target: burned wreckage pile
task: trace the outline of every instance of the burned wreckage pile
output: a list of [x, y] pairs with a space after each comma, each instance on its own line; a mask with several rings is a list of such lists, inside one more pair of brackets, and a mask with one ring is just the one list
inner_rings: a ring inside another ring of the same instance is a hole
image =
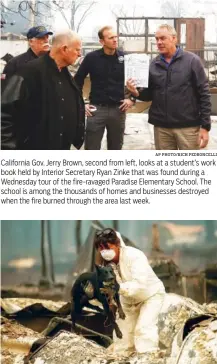
[[[81, 274], [88, 271], [93, 271], [95, 263], [99, 264], [95, 255], [94, 246], [90, 243], [95, 235], [95, 231], [92, 229], [75, 264], [69, 274], [67, 283], [64, 287], [64, 302], [38, 299], [22, 298], [5, 298], [1, 300], [2, 316], [1, 328], [2, 340], [1, 360], [5, 364], [136, 364], [217, 364], [217, 313], [216, 288], [216, 271], [215, 267], [206, 272], [206, 287], [204, 296], [200, 293], [201, 301], [212, 302], [208, 304], [200, 304], [190, 298], [181, 296], [191, 292], [182, 285], [182, 276], [179, 270], [170, 257], [165, 255], [160, 248], [158, 232], [155, 226], [153, 237], [153, 247], [149, 259], [151, 265], [159, 277], [163, 281], [167, 291], [166, 297], [158, 319], [160, 350], [140, 356], [135, 353], [127, 357], [115, 355], [112, 351], [112, 334], [114, 327], [105, 323], [105, 319], [100, 312], [90, 308], [85, 308], [83, 314], [76, 322], [76, 333], [70, 331], [72, 325], [70, 315], [71, 310], [70, 295], [73, 281]], [[209, 294], [209, 284], [211, 288], [212, 298]], [[133, 243], [125, 241], [127, 245]], [[94, 305], [98, 302], [91, 301]]]
[[128, 357], [118, 357], [111, 353], [110, 347], [112, 341], [109, 335], [97, 332], [93, 329], [97, 314], [102, 322], [102, 315], [89, 309], [83, 318], [82, 325], [78, 325], [81, 329], [79, 334], [71, 333], [71, 323], [69, 319], [70, 304], [66, 302], [56, 302], [45, 300], [13, 298], [2, 299], [1, 304], [3, 318], [1, 324], [2, 346], [1, 359], [4, 364], [58, 364], [62, 363], [69, 364], [140, 364], [196, 364], [200, 363], [212, 364], [217, 363], [217, 303], [213, 303], [201, 305], [190, 299], [174, 294], [168, 293], [160, 314], [158, 323], [160, 343], [160, 351], [139, 356], [135, 353]]

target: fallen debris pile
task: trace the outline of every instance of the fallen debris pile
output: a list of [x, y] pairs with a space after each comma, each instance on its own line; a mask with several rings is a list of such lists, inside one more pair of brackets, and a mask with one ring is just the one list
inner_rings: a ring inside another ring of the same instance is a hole
[[[139, 355], [135, 353], [130, 354], [125, 352], [118, 356], [112, 352], [112, 345], [106, 348], [91, 340], [90, 333], [85, 337], [70, 332], [71, 327], [69, 319], [62, 318], [67, 316], [69, 308], [69, 302], [56, 302], [41, 300], [34, 300], [15, 298], [1, 301], [2, 312], [4, 316], [1, 323], [2, 345], [1, 359], [4, 364], [107, 364], [210, 364], [217, 363], [217, 303], [213, 303], [201, 305], [190, 299], [174, 294], [167, 294], [160, 314], [158, 324], [160, 344], [160, 351]], [[41, 331], [36, 333], [30, 327], [35, 329], [33, 322], [37, 321], [37, 326]], [[47, 325], [42, 331], [40, 321], [46, 319]], [[63, 328], [62, 321], [69, 321], [68, 328]], [[22, 323], [29, 327], [24, 326], [17, 322], [21, 314], [23, 319]], [[100, 337], [103, 336], [99, 332], [95, 333]], [[86, 324], [86, 315], [82, 324]]]
[[52, 339], [36, 352], [32, 356], [30, 360], [30, 364], [58, 364], [62, 363], [67, 364], [137, 364], [162, 364], [166, 363], [164, 358], [160, 359], [157, 353], [142, 354], [142, 356], [134, 355], [129, 358], [122, 356], [112, 356], [107, 349], [104, 348], [93, 342], [89, 341], [82, 337], [65, 331], [61, 331]]

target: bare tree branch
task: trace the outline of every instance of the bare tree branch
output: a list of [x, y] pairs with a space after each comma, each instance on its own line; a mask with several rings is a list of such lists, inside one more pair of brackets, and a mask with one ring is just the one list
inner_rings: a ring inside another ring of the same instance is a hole
[[1, 1], [1, 7], [3, 10], [4, 13], [4, 10], [7, 10], [13, 13], [19, 14], [18, 13], [20, 12], [18, 11], [12, 10], [12, 9], [7, 7], [4, 3], [5, 2]]
[[47, 269], [45, 253], [45, 220], [41, 220], [41, 242], [40, 246], [41, 260], [41, 277], [42, 279], [46, 279], [47, 277]]
[[93, 1], [88, 5], [90, 6], [86, 9], [78, 22], [77, 26], [76, 27], [76, 28], [77, 33], [80, 29], [80, 28], [84, 21], [90, 13], [91, 10], [96, 3], [97, 2]]
[[[90, 15], [90, 11], [97, 2], [98, 1], [94, 1], [74, 0], [69, 0], [64, 2], [55, 0], [52, 1], [59, 7], [59, 10], [64, 18], [67, 24], [71, 29], [76, 31], [78, 32], [88, 15], [89, 16]], [[70, 20], [67, 20], [67, 19], [64, 13], [65, 10], [70, 10]]]
[[[139, 34], [141, 29], [144, 22], [144, 21], [136, 19], [134, 20], [124, 19], [119, 21], [119, 29], [120, 33], [129, 34]], [[120, 17], [127, 18], [128, 16], [133, 17], [139, 16], [141, 13], [141, 11], [135, 4], [132, 11], [132, 8], [130, 14], [128, 14], [128, 12], [124, 6], [119, 6], [111, 7], [110, 10], [113, 15], [116, 19]], [[125, 36], [125, 39], [135, 39], [135, 37]]]
[[37, 9], [33, 8], [32, 3], [31, 1], [21, 1], [16, 3], [13, 3], [13, 6], [17, 6], [15, 7], [10, 6], [10, 2], [7, 6], [2, 0], [1, 2], [1, 6], [2, 10], [3, 10], [1, 15], [3, 15], [8, 18], [10, 15], [14, 14], [19, 15], [23, 18], [29, 21], [31, 19], [23, 14], [29, 13], [32, 14], [37, 17], [44, 16], [44, 12], [41, 12], [38, 10], [40, 5], [46, 6], [47, 8], [49, 7], [48, 4], [42, 1], [37, 1]]
[[166, 17], [181, 17], [185, 16], [186, 12], [186, 2], [183, 0], [161, 0], [161, 14]]
[[[34, 16], [39, 18], [45, 15], [43, 9], [48, 9], [51, 11], [60, 13], [67, 25], [67, 26], [73, 30], [79, 31], [79, 30], [86, 19], [90, 14], [92, 9], [97, 2], [98, 1], [84, 0], [36, 0], [36, 7], [33, 8], [31, 0], [27, 1], [28, 0], [18, 1], [16, 3], [16, 8], [11, 7], [5, 4], [3, 0], [1, 0], [1, 7], [5, 13], [5, 17], [8, 11], [7, 17], [11, 13], [18, 14], [29, 21], [28, 15], [34, 14]], [[68, 14], [70, 9], [70, 16], [66, 16], [68, 11]], [[28, 13], [26, 17], [25, 15]]]
[[50, 272], [52, 283], [55, 283], [55, 278], [54, 265], [53, 254], [52, 247], [51, 230], [51, 221], [47, 220], [47, 230], [48, 246], [48, 250], [50, 266]]
[[81, 253], [80, 252], [82, 243], [81, 238], [81, 234], [82, 222], [81, 220], [77, 220], [76, 223], [76, 240], [77, 254]]
[[[136, 26], [135, 22], [132, 23], [133, 29], [133, 33], [136, 33]], [[133, 17], [135, 17], [136, 6], [134, 4], [133, 11]]]
[[56, 3], [58, 2], [54, 0], [53, 2], [58, 8], [58, 10], [64, 19], [70, 29], [70, 24], [66, 17], [64, 13], [63, 7], [58, 4], [60, 3]]

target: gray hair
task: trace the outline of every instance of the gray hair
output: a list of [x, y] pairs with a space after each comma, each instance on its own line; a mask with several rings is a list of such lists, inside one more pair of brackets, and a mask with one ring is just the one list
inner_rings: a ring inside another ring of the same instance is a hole
[[68, 45], [73, 42], [76, 41], [81, 40], [80, 36], [75, 32], [71, 30], [67, 29], [68, 30], [62, 31], [60, 32], [55, 34], [52, 39], [52, 46], [55, 47], [60, 47], [63, 45]]
[[167, 29], [167, 30], [172, 36], [176, 36], [177, 38], [177, 33], [175, 28], [172, 26], [168, 24], [161, 24], [157, 29], [157, 30], [162, 29]]

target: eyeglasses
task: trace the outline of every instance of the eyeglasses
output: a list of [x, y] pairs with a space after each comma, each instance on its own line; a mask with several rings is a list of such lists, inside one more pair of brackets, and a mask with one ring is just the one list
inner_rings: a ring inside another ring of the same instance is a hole
[[113, 229], [109, 228], [107, 229], [106, 229], [99, 231], [96, 232], [96, 237], [97, 241], [99, 239], [103, 239], [103, 240], [107, 239], [109, 242], [109, 240], [113, 240], [117, 238], [116, 233]]

